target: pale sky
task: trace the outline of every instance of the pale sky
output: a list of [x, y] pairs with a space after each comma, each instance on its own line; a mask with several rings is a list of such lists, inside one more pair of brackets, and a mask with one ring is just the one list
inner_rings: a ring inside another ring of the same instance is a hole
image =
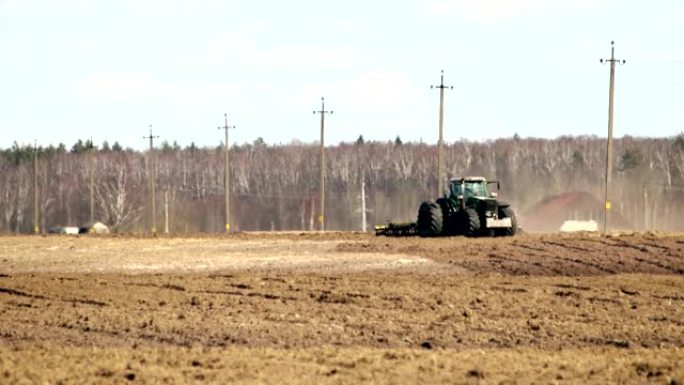
[[161, 139], [185, 145], [214, 146], [222, 141], [223, 112], [229, 115], [231, 143], [251, 142], [260, 136], [268, 143], [313, 142], [319, 139], [319, 118], [313, 115], [323, 95], [334, 114], [326, 119], [326, 144], [353, 141], [361, 134], [368, 140], [393, 140], [437, 142], [439, 93], [429, 87], [439, 84], [440, 70], [445, 70], [445, 84], [454, 87], [445, 97], [445, 138], [449, 143], [464, 138], [472, 141], [514, 136], [554, 138], [563, 135], [606, 135], [609, 67], [598, 60], [610, 57], [610, 40], [616, 40], [616, 57], [628, 61], [616, 71], [615, 135], [666, 137], [684, 132], [684, 0], [466, 0], [324, 1], [56, 0], [0, 0], [0, 148], [10, 147], [13, 142], [72, 145], [77, 139], [119, 141], [124, 147], [145, 148], [149, 124]]

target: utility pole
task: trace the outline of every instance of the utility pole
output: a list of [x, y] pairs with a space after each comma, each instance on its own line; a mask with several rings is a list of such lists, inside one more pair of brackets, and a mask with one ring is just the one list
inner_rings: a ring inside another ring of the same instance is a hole
[[38, 183], [38, 172], [37, 155], [38, 151], [37, 144], [37, 140], [34, 140], [34, 172], [34, 233], [38, 234], [40, 230], [39, 223], [39, 204]]
[[600, 59], [601, 64], [606, 62], [610, 63], [609, 103], [608, 124], [608, 135], [607, 140], [606, 163], [605, 192], [604, 200], [605, 204], [604, 209], [604, 223], [603, 234], [607, 235], [609, 230], [610, 216], [610, 211], [612, 207], [612, 203], [610, 200], [610, 187], [612, 175], [613, 151], [613, 142], [612, 138], [613, 134], [613, 122], [614, 98], [615, 63], [625, 64], [626, 60], [619, 60], [615, 59], [614, 41], [611, 41], [611, 58], [606, 60]]
[[149, 125], [150, 135], [142, 138], [145, 139], [149, 139], [150, 145], [150, 165], [152, 177], [150, 182], [151, 186], [151, 194], [150, 201], [151, 199], [152, 219], [152, 225], [151, 230], [153, 234], [156, 234], [156, 209], [155, 202], [156, 168], [154, 160], [153, 141], [155, 138], [159, 138], [159, 136], [154, 136], [152, 132], [152, 125]]
[[367, 211], [366, 206], [365, 183], [365, 170], [362, 165], [361, 154], [361, 149], [363, 145], [363, 142], [357, 142], [357, 174], [360, 178], [361, 192], [361, 228], [363, 232], [367, 232]]
[[169, 234], [169, 192], [167, 189], [165, 192], [165, 231], [164, 229], [165, 234]]
[[649, 216], [648, 197], [647, 185], [645, 183], [643, 186], [643, 190], [644, 210], [644, 226], [643, 230], [648, 232], [649, 228], [648, 221]]
[[90, 140], [89, 157], [89, 168], [90, 206], [90, 226], [93, 226], [94, 222], [94, 148], [92, 136]]
[[444, 193], [444, 181], [445, 177], [444, 164], [444, 156], [443, 129], [444, 107], [444, 89], [453, 89], [453, 86], [444, 86], [444, 70], [441, 71], [441, 80], [439, 86], [431, 86], [431, 90], [432, 89], [436, 88], [440, 90], [440, 98], [439, 121], [439, 130], [438, 153], [438, 196], [442, 196]]
[[225, 132], [224, 153], [224, 167], [225, 177], [224, 181], [225, 197], [225, 229], [226, 233], [230, 233], [230, 183], [229, 154], [229, 140], [228, 129], [235, 129], [235, 126], [229, 126], [227, 120], [227, 113], [224, 113], [225, 122], [223, 127], [218, 127], [219, 130], [224, 128]]
[[313, 111], [314, 114], [318, 113], [321, 117], [320, 126], [320, 214], [318, 218], [320, 225], [320, 230], [323, 231], [325, 230], [325, 217], [324, 213], [325, 203], [325, 167], [324, 144], [324, 129], [325, 115], [334, 113], [330, 111], [325, 110], [324, 97], [321, 97], [322, 106], [320, 111]]
[[365, 232], [367, 231], [367, 216], [366, 207], [365, 186], [365, 177], [361, 177], [363, 178], [361, 184], [361, 198], [362, 226], [362, 231]]

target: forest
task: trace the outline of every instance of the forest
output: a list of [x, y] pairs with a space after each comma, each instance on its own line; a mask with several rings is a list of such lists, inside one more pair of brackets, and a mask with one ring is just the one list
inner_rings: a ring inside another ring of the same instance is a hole
[[[98, 146], [80, 140], [70, 148], [62, 144], [46, 147], [15, 144], [10, 148], [0, 150], [0, 232], [33, 233], [37, 205], [39, 232], [45, 232], [53, 226], [84, 226], [90, 222], [91, 186], [92, 181], [94, 220], [105, 223], [115, 232], [149, 232], [151, 228], [151, 187], [154, 182], [157, 228], [162, 232], [167, 212], [171, 233], [224, 232], [224, 147], [198, 148], [194, 144], [184, 147], [166, 142], [152, 151], [138, 151], [105, 142]], [[366, 141], [360, 136], [357, 141], [325, 147], [326, 189], [326, 230], [359, 230], [363, 228], [361, 195], [364, 188], [368, 229], [391, 220], [414, 221], [420, 201], [437, 198], [437, 145], [402, 141], [399, 137], [387, 142]], [[447, 177], [478, 175], [501, 182], [500, 198], [510, 202], [521, 216], [544, 198], [564, 192], [583, 191], [603, 201], [606, 158], [606, 139], [597, 137], [567, 136], [552, 139], [515, 137], [481, 142], [462, 140], [445, 144]], [[319, 147], [317, 143], [267, 144], [260, 138], [253, 142], [230, 146], [230, 169], [231, 223], [233, 231], [297, 231], [317, 229], [319, 190]], [[616, 139], [612, 193], [613, 210], [628, 220], [634, 230], [683, 230], [684, 224], [684, 133], [671, 138], [643, 138], [625, 137]]]

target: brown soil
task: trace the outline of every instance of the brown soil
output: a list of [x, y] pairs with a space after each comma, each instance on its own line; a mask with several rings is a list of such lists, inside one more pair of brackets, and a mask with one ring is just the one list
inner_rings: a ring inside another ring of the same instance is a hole
[[684, 235], [638, 234], [602, 238], [591, 235], [523, 235], [511, 238], [469, 239], [459, 237], [438, 239], [376, 237], [359, 233], [287, 234], [263, 233], [197, 237], [0, 237], [0, 383], [294, 383], [639, 383], [684, 384]]

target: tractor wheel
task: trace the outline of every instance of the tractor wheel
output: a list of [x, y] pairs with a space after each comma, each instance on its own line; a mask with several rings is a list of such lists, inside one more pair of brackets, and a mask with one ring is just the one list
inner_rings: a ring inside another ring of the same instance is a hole
[[480, 218], [476, 210], [471, 208], [467, 208], [461, 211], [461, 216], [460, 214], [461, 222], [461, 227], [463, 230], [463, 234], [468, 237], [475, 237], [480, 235], [480, 231], [481, 225]]
[[417, 227], [418, 234], [422, 237], [432, 237], [441, 235], [443, 228], [443, 215], [441, 207], [437, 204], [433, 202], [423, 202], [419, 209]]
[[517, 222], [515, 214], [512, 208], [508, 207], [499, 207], [499, 219], [506, 218], [511, 218], [511, 223], [513, 225], [509, 228], [505, 228], [500, 230], [498, 235], [505, 236], [512, 236], [516, 234], [517, 230]]
[[458, 230], [457, 226], [454, 222], [454, 218], [450, 203], [448, 199], [442, 198], [436, 199], [436, 204], [441, 208], [442, 212], [442, 235], [449, 236], [457, 234]]

